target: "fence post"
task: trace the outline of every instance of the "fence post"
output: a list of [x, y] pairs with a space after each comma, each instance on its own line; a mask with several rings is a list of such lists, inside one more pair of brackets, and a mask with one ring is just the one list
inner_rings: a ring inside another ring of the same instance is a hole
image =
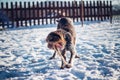
[[[53, 2], [53, 7], [55, 11], [55, 2]], [[54, 25], [56, 22], [56, 18], [54, 16]]]
[[44, 17], [43, 10], [44, 12], [43, 7], [43, 2], [41, 2], [41, 14], [42, 24], [44, 24]]
[[18, 16], [18, 5], [16, 1], [15, 3], [15, 12], [16, 14], [15, 15], [16, 27], [19, 27], [19, 23]]
[[63, 12], [63, 3], [64, 2], [60, 1], [60, 11], [59, 12], [60, 16], [58, 17], [62, 17], [65, 16]]
[[99, 17], [99, 1], [97, 1], [97, 20], [99, 21], [100, 20]]
[[25, 26], [27, 26], [27, 14], [28, 12], [26, 8], [26, 2], [24, 2], [24, 14], [25, 20], [24, 18], [25, 22]]
[[52, 19], [51, 18], [53, 13], [52, 12], [51, 7], [52, 5], [50, 1], [49, 2], [48, 6], [49, 8], [49, 12], [47, 13], [48, 15], [49, 20], [50, 18], [50, 24], [52, 24]]
[[47, 1], [45, 1], [45, 21], [47, 25], [48, 23], [48, 18], [47, 20], [48, 15], [47, 14], [48, 8]]
[[101, 0], [100, 2], [100, 17], [102, 22], [103, 20], [103, 13], [102, 9], [103, 5]]
[[[29, 23], [31, 27], [31, 9], [30, 2], [28, 2], [28, 15], [29, 15], [27, 19], [29, 20]], [[27, 21], [27, 20], [26, 19], [26, 21]]]
[[86, 16], [87, 20], [88, 22], [89, 20], [89, 12], [90, 14], [89, 9], [88, 1], [86, 1], [86, 12], [87, 10], [85, 18]]
[[110, 23], [112, 23], [112, 15], [113, 17], [112, 10], [112, 1], [110, 1]]
[[109, 5], [107, 0], [107, 19], [109, 19], [109, 12], [110, 14], [109, 9]]
[[35, 19], [36, 21], [35, 16], [35, 9], [36, 11], [35, 7], [35, 3], [33, 1], [32, 4], [32, 13], [33, 25], [36, 25]]
[[40, 9], [39, 3], [37, 0], [37, 21], [39, 26], [40, 24], [40, 18], [39, 20], [40, 16], [40, 14], [39, 7]]
[[57, 2], [57, 6], [59, 7], [56, 8], [57, 10], [56, 14], [57, 12], [57, 17], [58, 19], [60, 15], [59, 12], [60, 4], [58, 0]]
[[81, 17], [82, 27], [83, 27], [84, 15], [84, 2], [85, 1], [81, 0]]
[[75, 10], [74, 1], [72, 1], [72, 13], [73, 23], [75, 20]]
[[95, 22], [96, 20], [96, 8], [95, 1], [93, 1], [93, 5], [94, 11], [93, 10], [94, 13], [94, 17], [93, 15]]
[[93, 6], [91, 0], [90, 3], [90, 17], [92, 22], [93, 20], [93, 12], [92, 9], [93, 11]]
[[66, 1], [64, 1], [64, 9], [63, 9], [65, 13], [66, 18], [67, 16], [67, 7], [66, 9], [67, 5], [66, 7]]
[[[5, 23], [3, 19], [1, 24], [3, 29], [5, 28]], [[2, 12], [4, 8], [3, 5], [3, 1], [1, 4], [1, 12]], [[4, 14], [3, 12], [2, 14]], [[2, 17], [2, 16], [1, 15], [1, 17]]]
[[13, 17], [14, 13], [13, 8], [13, 3], [12, 1], [10, 5], [11, 7], [11, 16], [12, 28], [14, 27], [14, 15]]
[[68, 8], [69, 6], [68, 11], [68, 16], [72, 17], [71, 16], [71, 6], [70, 8], [71, 5], [69, 0], [68, 3]]
[[106, 20], [106, 8], [105, 1], [103, 1], [103, 8], [104, 20]]
[[78, 8], [77, 1], [74, 0], [74, 4], [76, 9], [75, 10], [75, 17], [77, 20], [78, 23]]
[[8, 2], [6, 2], [6, 12], [5, 10], [6, 13], [5, 14], [7, 18], [8, 18], [6, 22], [8, 28], [9, 26], [9, 18], [8, 9], [9, 11], [8, 6]]
[[20, 25], [23, 26], [23, 13], [22, 6], [22, 2], [19, 2], [20, 8], [20, 16], [19, 14], [20, 20]]

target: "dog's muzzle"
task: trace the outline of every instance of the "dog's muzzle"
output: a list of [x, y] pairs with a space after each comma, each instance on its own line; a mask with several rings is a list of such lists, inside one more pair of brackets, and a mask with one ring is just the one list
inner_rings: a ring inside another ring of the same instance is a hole
[[56, 46], [58, 49], [63, 50], [65, 46], [63, 42], [48, 42], [48, 48], [50, 49], [54, 49], [54, 51]]

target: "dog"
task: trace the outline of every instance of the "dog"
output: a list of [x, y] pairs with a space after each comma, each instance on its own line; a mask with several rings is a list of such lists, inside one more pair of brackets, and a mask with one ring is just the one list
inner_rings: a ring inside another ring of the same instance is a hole
[[[70, 32], [70, 33], [74, 39], [74, 44], [76, 44], [76, 35], [75, 28], [73, 26], [73, 22], [70, 18], [64, 17], [59, 20], [56, 21], [58, 22], [57, 29], [62, 29], [68, 32]], [[52, 57], [49, 58], [51, 59], [55, 58], [56, 53], [55, 51]], [[77, 55], [74, 57], [79, 58], [79, 56]]]
[[[55, 57], [56, 53], [58, 53], [62, 60], [62, 62], [61, 69], [66, 68], [64, 67], [68, 68], [72, 67], [75, 56], [77, 58], [79, 58], [79, 56], [77, 56], [75, 48], [76, 38], [76, 34], [75, 30], [73, 26], [73, 23], [71, 19], [66, 17], [64, 17], [59, 20], [57, 20], [58, 24], [57, 26], [57, 30], [50, 33], [48, 35], [46, 39], [46, 41], [48, 44], [48, 48], [55, 50], [54, 54], [53, 55], [50, 59], [56, 58]], [[71, 54], [70, 58], [69, 63], [66, 62], [66, 58], [65, 54], [66, 56], [66, 51], [70, 51]]]

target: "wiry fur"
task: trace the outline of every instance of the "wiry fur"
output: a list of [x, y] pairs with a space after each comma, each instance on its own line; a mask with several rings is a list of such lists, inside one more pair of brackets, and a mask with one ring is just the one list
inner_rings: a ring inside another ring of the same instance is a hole
[[[68, 67], [66, 68], [70, 68], [73, 64], [73, 62], [76, 55], [77, 59], [78, 57], [76, 54], [75, 46], [76, 40], [76, 34], [75, 29], [74, 29], [72, 20], [69, 18], [63, 17], [65, 18], [60, 18], [62, 19], [58, 20], [58, 23], [57, 30], [50, 33], [47, 38], [46, 40], [48, 43], [48, 48], [54, 49], [55, 51], [53, 55], [50, 59], [53, 59], [55, 56], [57, 51], [58, 54], [59, 52], [60, 57], [61, 55], [62, 63], [61, 68]], [[66, 51], [70, 51], [71, 54], [70, 59], [68, 65], [66, 61], [66, 57], [65, 54], [66, 56]]]

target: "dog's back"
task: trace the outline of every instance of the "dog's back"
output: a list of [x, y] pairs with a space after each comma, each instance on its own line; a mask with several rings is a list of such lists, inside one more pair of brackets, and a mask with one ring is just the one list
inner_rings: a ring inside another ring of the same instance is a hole
[[70, 18], [64, 17], [62, 18], [58, 21], [57, 29], [62, 29], [70, 33], [74, 39], [74, 41], [73, 41], [75, 45], [76, 38], [76, 34], [75, 29], [73, 25], [73, 22]]

